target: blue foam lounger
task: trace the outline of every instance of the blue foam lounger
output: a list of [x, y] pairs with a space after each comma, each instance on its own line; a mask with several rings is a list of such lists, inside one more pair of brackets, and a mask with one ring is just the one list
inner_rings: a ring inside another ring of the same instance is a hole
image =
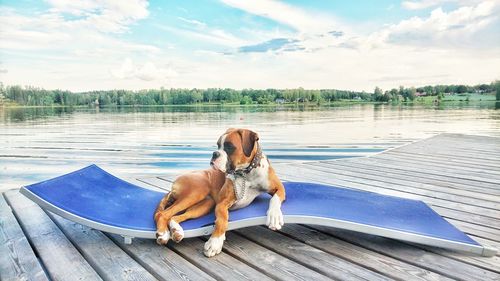
[[[496, 249], [484, 247], [446, 221], [423, 202], [362, 191], [317, 184], [296, 182], [285, 182], [286, 200], [282, 206], [285, 223], [297, 223], [321, 225], [360, 232], [427, 245], [491, 256], [496, 253]], [[131, 238], [135, 237], [155, 239], [155, 223], [153, 217], [156, 206], [165, 194], [140, 187], [122, 180], [108, 173], [94, 164], [80, 170], [52, 179], [21, 188], [21, 193], [46, 209], [68, 219], [98, 230], [122, 235], [127, 243], [131, 243]], [[262, 194], [248, 207], [230, 212], [228, 230], [265, 224], [270, 195]], [[207, 235], [212, 232], [215, 218], [213, 213], [181, 223], [187, 237]]]

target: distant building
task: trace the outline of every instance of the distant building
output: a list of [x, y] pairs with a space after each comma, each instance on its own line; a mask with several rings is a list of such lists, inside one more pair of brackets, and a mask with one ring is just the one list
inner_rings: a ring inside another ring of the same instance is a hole
[[276, 103], [281, 104], [285, 103], [285, 100], [282, 98], [277, 98], [275, 101]]
[[427, 94], [426, 92], [417, 92], [416, 91], [415, 96], [419, 97], [424, 96], [428, 95]]

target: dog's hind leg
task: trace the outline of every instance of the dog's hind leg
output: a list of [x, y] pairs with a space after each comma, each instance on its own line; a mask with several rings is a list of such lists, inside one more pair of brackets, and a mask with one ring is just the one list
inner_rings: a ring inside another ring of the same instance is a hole
[[181, 197], [180, 197], [175, 200], [172, 205], [163, 211], [160, 211], [157, 217], [157, 234], [156, 232], [157, 239], [157, 243], [161, 245], [166, 244], [170, 238], [170, 233], [168, 228], [168, 224], [171, 218], [175, 215], [185, 210], [203, 200], [207, 196], [203, 194], [197, 194], [194, 192]]
[[173, 194], [173, 192], [170, 192], [164, 196], [158, 205], [154, 215], [155, 223], [158, 219], [159, 214], [167, 208], [172, 205], [175, 200]]
[[200, 217], [210, 212], [215, 205], [215, 201], [211, 197], [207, 197], [207, 198], [188, 208], [183, 214], [172, 217], [169, 223], [169, 226], [172, 240], [177, 243], [181, 241], [184, 237], [184, 232], [182, 228], [179, 224], [184, 221]]

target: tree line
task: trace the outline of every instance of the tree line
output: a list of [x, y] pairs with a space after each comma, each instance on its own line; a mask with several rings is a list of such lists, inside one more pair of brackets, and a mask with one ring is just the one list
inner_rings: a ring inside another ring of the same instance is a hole
[[401, 101], [405, 102], [412, 101], [418, 96], [436, 96], [440, 98], [447, 94], [459, 94], [474, 93], [483, 94], [497, 91], [497, 100], [500, 100], [500, 94], [498, 89], [500, 89], [500, 81], [496, 81], [489, 84], [480, 84], [472, 86], [466, 85], [443, 85], [427, 86], [415, 88], [415, 87], [406, 88], [402, 86], [384, 91], [380, 88], [376, 86], [372, 97], [374, 101], [386, 102], [391, 101]]
[[20, 105], [35, 106], [49, 106], [53, 105], [72, 106], [92, 105], [107, 106], [162, 105], [185, 105], [203, 103], [226, 103], [255, 104], [309, 102], [317, 103], [344, 100], [377, 101], [381, 102], [396, 101], [412, 101], [420, 94], [431, 95], [471, 93], [487, 93], [495, 91], [499, 87], [500, 81], [489, 84], [482, 84], [473, 86], [459, 85], [446, 85], [428, 86], [417, 88], [406, 88], [402, 86], [398, 88], [384, 91], [377, 86], [373, 93], [332, 89], [310, 90], [301, 88], [293, 89], [248, 89], [238, 90], [227, 88], [189, 89], [153, 89], [136, 91], [126, 90], [114, 90], [79, 92], [73, 92], [65, 90], [47, 90], [30, 86], [5, 86], [0, 82], [0, 97], [15, 102]]
[[114, 105], [118, 106], [149, 105], [185, 105], [203, 103], [224, 103], [255, 104], [302, 102], [316, 102], [359, 99], [360, 100], [371, 100], [371, 94], [363, 92], [336, 90], [306, 90], [301, 88], [295, 89], [270, 89], [262, 90], [252, 89], [236, 90], [227, 88], [223, 89], [214, 88], [208, 89], [153, 89], [136, 91], [126, 90], [115, 90], [80, 92], [76, 93], [64, 90], [47, 90], [29, 86], [25, 87], [17, 86], [10, 86], [4, 87], [0, 85], [0, 95], [20, 105], [35, 106], [42, 106], [59, 105], [70, 106], [93, 105], [105, 106]]

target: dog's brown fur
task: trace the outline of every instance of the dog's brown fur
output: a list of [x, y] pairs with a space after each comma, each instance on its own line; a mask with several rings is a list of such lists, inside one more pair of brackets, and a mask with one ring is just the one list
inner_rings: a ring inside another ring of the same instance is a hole
[[[219, 192], [225, 181], [225, 174], [218, 170], [212, 168], [206, 170], [190, 172], [182, 175], [177, 178], [173, 184], [171, 192], [166, 195], [160, 202], [153, 217], [157, 225], [157, 235], [169, 230], [168, 226], [171, 219], [179, 223], [189, 219], [197, 218], [210, 212], [215, 204]], [[176, 233], [172, 233], [172, 240], [179, 242], [183, 237], [176, 237]], [[156, 241], [160, 244], [164, 244], [169, 241]], [[184, 213], [177, 215], [184, 210]]]

